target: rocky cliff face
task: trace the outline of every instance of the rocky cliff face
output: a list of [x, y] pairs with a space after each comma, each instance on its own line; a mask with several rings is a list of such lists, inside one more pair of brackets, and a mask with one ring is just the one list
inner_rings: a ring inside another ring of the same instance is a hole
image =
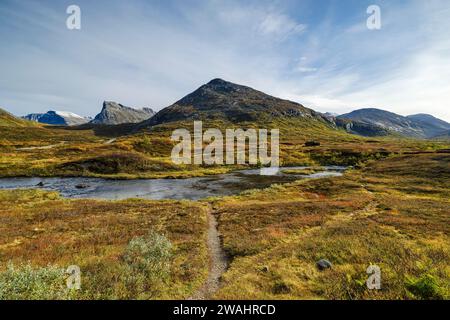
[[121, 104], [114, 102], [106, 101], [103, 103], [103, 107], [101, 111], [90, 123], [97, 124], [114, 125], [128, 123], [138, 123], [150, 119], [155, 113], [152, 109], [148, 108], [144, 108], [140, 110], [128, 107]]

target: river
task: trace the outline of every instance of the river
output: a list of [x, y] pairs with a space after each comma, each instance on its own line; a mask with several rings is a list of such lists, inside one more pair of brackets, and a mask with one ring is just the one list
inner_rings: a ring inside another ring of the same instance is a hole
[[322, 171], [307, 175], [282, 173], [284, 169], [305, 169], [309, 167], [291, 167], [281, 168], [277, 175], [261, 175], [259, 169], [243, 170], [211, 176], [180, 179], [147, 179], [125, 180], [112, 180], [97, 178], [69, 177], [41, 178], [37, 177], [25, 178], [0, 178], [0, 189], [19, 189], [38, 188], [51, 191], [57, 191], [65, 198], [85, 198], [115, 200], [121, 200], [131, 198], [140, 198], [156, 200], [167, 199], [175, 199], [198, 200], [213, 196], [221, 196], [234, 195], [249, 189], [262, 189], [274, 184], [281, 184], [307, 178], [319, 178], [342, 175], [345, 167], [332, 166], [324, 167]]

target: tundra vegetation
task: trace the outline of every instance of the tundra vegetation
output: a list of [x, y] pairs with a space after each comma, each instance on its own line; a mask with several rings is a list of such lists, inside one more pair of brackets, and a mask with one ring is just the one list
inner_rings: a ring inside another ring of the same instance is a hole
[[[450, 213], [450, 155], [444, 150], [450, 147], [449, 142], [406, 139], [391, 136], [366, 138], [348, 134], [343, 130], [332, 130], [321, 123], [300, 121], [293, 118], [281, 118], [269, 123], [240, 122], [238, 126], [219, 120], [211, 120], [203, 127], [220, 128], [280, 128], [280, 159], [283, 166], [310, 166], [309, 171], [292, 171], [293, 174], [310, 173], [325, 165], [343, 165], [352, 167], [341, 177], [301, 180], [260, 190], [251, 190], [236, 196], [193, 201], [153, 201], [132, 199], [120, 201], [80, 200], [63, 199], [57, 193], [40, 190], [0, 190], [0, 299], [187, 299], [202, 286], [208, 276], [209, 258], [207, 245], [208, 211], [218, 218], [218, 228], [230, 262], [214, 298], [232, 299], [448, 299], [450, 295]], [[115, 179], [173, 177], [180, 178], [227, 172], [244, 166], [193, 165], [173, 164], [169, 156], [175, 143], [169, 136], [175, 127], [191, 129], [192, 123], [175, 122], [155, 126], [148, 132], [131, 132], [127, 126], [63, 128], [21, 123], [12, 125], [0, 124], [0, 176], [91, 176]], [[80, 290], [65, 290], [65, 270], [70, 264], [81, 267], [82, 284]], [[377, 264], [382, 272], [382, 290], [367, 290], [367, 266]], [[332, 262], [332, 268], [320, 271], [315, 265], [320, 258]], [[130, 135], [116, 134], [122, 130]]]

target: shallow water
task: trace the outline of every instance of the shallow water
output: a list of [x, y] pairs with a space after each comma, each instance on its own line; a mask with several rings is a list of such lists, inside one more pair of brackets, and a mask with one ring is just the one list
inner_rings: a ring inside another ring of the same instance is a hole
[[[0, 189], [15, 189], [38, 188], [46, 190], [57, 191], [64, 197], [71, 198], [86, 198], [116, 200], [132, 198], [140, 198], [157, 200], [166, 199], [175, 199], [198, 200], [213, 196], [220, 196], [233, 195], [249, 189], [262, 189], [276, 183], [286, 183], [305, 178], [320, 178], [332, 176], [340, 176], [346, 168], [334, 166], [330, 167], [324, 167], [324, 171], [308, 175], [299, 175], [285, 174], [281, 172], [275, 175], [260, 175], [260, 169], [243, 170], [224, 174], [193, 178], [181, 179], [151, 179], [129, 180], [110, 180], [95, 178], [72, 178], [68, 177], [58, 178], [0, 178]], [[308, 167], [290, 167], [281, 169], [305, 169]]]

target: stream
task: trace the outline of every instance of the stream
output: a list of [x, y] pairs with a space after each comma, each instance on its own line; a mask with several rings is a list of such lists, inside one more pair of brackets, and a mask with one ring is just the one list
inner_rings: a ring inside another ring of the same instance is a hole
[[307, 175], [282, 173], [287, 169], [308, 169], [308, 167], [282, 167], [276, 175], [260, 175], [261, 169], [241, 170], [223, 174], [182, 179], [147, 179], [125, 180], [111, 180], [98, 178], [68, 177], [41, 178], [37, 177], [15, 178], [0, 178], [0, 189], [19, 189], [38, 188], [51, 191], [57, 191], [65, 198], [85, 198], [115, 200], [121, 200], [131, 198], [139, 198], [155, 200], [168, 199], [175, 199], [198, 200], [213, 196], [223, 196], [234, 195], [246, 190], [266, 188], [273, 184], [280, 184], [306, 178], [319, 178], [342, 175], [346, 168], [337, 166], [323, 167], [323, 171]]

